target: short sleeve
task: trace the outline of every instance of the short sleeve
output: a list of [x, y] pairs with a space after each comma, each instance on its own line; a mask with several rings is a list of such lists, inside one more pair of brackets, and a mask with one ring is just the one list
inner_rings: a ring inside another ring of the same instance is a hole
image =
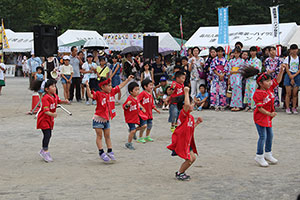
[[120, 92], [120, 90], [119, 86], [117, 86], [113, 88], [112, 87], [111, 94], [113, 96], [118, 93]]
[[61, 98], [60, 100], [59, 96], [56, 95], [57, 103], [60, 104], [61, 102]]
[[201, 93], [200, 93], [198, 94], [197, 94], [196, 98], [200, 98]]
[[208, 97], [208, 93], [206, 92], [204, 96], [204, 98]]
[[94, 91], [92, 91], [93, 99], [93, 100], [97, 100], [98, 94], [100, 94]]
[[255, 92], [253, 98], [254, 101], [256, 106], [258, 107], [262, 107], [263, 106], [264, 94], [261, 92]]
[[42, 100], [42, 105], [44, 112], [50, 111], [50, 103], [47, 97], [43, 97]]

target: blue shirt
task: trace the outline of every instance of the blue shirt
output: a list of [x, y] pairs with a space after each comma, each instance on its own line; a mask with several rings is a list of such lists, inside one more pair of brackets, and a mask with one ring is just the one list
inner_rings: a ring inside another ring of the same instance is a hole
[[195, 97], [197, 98], [201, 100], [201, 102], [204, 98], [208, 97], [208, 93], [206, 91], [203, 96], [202, 93], [200, 93]]
[[33, 57], [31, 57], [28, 61], [29, 67], [31, 68], [31, 72], [34, 73], [36, 72], [36, 68], [42, 65], [42, 62], [40, 58], [38, 57], [31, 58]]

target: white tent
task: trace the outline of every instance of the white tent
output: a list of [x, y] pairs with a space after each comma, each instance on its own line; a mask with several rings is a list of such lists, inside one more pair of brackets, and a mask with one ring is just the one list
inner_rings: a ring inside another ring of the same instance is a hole
[[15, 32], [9, 29], [7, 29], [5, 30], [9, 45], [10, 48], [4, 49], [2, 50], [5, 52], [31, 52], [33, 48], [33, 32]]
[[180, 51], [181, 49], [179, 45], [169, 32], [162, 32], [160, 33], [156, 33], [156, 34], [159, 38], [159, 49], [167, 49], [175, 51]]
[[97, 31], [79, 30], [72, 30], [70, 29], [68, 30], [58, 37], [58, 46], [66, 45], [71, 43], [75, 43], [81, 41], [86, 41], [92, 39], [98, 39], [103, 40], [103, 38]]
[[296, 45], [300, 46], [300, 26], [298, 26], [296, 31], [295, 32], [295, 33], [289, 42], [289, 46], [292, 44], [298, 44]]
[[[243, 43], [245, 49], [249, 49], [252, 46], [260, 46], [258, 47], [272, 46], [277, 44], [278, 40], [272, 36], [272, 24], [262, 24], [258, 25], [243, 25], [229, 26], [229, 44], [232, 48], [238, 40]], [[218, 26], [214, 27], [200, 27], [187, 42], [185, 45], [188, 47], [192, 47], [197, 46], [201, 47], [220, 46], [218, 43]], [[280, 42], [283, 46], [287, 46], [290, 40], [294, 34], [297, 28], [297, 23], [281, 23], [279, 28], [280, 32]]]

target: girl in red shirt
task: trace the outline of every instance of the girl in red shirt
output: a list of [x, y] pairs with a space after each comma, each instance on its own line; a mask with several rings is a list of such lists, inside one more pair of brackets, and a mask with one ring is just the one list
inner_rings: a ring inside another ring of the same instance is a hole
[[[275, 164], [279, 161], [273, 157], [271, 152], [272, 146], [273, 133], [272, 128], [272, 119], [278, 114], [275, 112], [274, 103], [275, 99], [274, 90], [278, 85], [281, 82], [284, 71], [284, 65], [281, 65], [280, 71], [276, 79], [272, 80], [270, 75], [266, 73], [259, 73], [258, 69], [251, 67], [245, 67], [242, 71], [242, 75], [246, 78], [253, 77], [251, 76], [257, 75], [256, 81], [258, 85], [258, 87], [253, 95], [253, 99], [256, 105], [256, 108], [254, 112], [254, 120], [258, 133], [259, 137], [257, 145], [257, 151], [256, 155], [255, 160], [260, 166], [265, 167], [269, 166], [268, 161], [272, 164]], [[265, 155], [264, 152], [264, 146], [265, 148]]]
[[38, 114], [37, 121], [37, 129], [41, 129], [43, 133], [42, 148], [39, 153], [40, 156], [47, 162], [52, 162], [53, 160], [48, 151], [48, 147], [52, 133], [53, 128], [54, 124], [54, 120], [57, 116], [56, 109], [57, 108], [57, 104], [69, 104], [69, 101], [67, 100], [62, 101], [56, 94], [56, 81], [54, 80], [50, 79], [45, 82], [44, 90], [46, 94], [42, 97], [42, 104], [41, 109]]
[[158, 113], [160, 114], [160, 112], [156, 107], [154, 104], [154, 100], [152, 94], [154, 85], [152, 81], [150, 79], [146, 79], [141, 82], [141, 85], [144, 90], [138, 96], [138, 102], [144, 107], [146, 111], [145, 114], [147, 117], [147, 119], [141, 121], [141, 125], [147, 124], [146, 137], [143, 138], [143, 130], [140, 131], [140, 138], [136, 141], [143, 143], [149, 142], [153, 142], [153, 140], [150, 136], [150, 132], [152, 128], [152, 119], [153, 121], [152, 109], [153, 109]]
[[194, 103], [189, 95], [189, 88], [185, 86], [184, 91], [184, 105], [182, 99], [182, 98], [177, 97], [177, 105], [179, 110], [181, 110], [179, 115], [178, 122], [178, 126], [175, 130], [172, 136], [172, 144], [166, 147], [172, 151], [172, 156], [177, 155], [185, 160], [181, 166], [178, 172], [175, 173], [175, 177], [179, 180], [190, 180], [190, 176], [184, 173], [192, 164], [196, 159], [195, 154], [198, 154], [197, 151], [194, 139], [194, 128], [202, 122], [202, 118], [199, 117], [195, 123], [194, 117], [190, 114], [193, 110], [195, 104]]
[[[96, 143], [99, 150], [99, 155], [101, 159], [105, 162], [116, 161], [113, 151], [112, 153], [112, 145], [110, 137], [110, 125], [109, 120], [114, 118], [116, 116], [115, 109], [115, 95], [120, 92], [120, 89], [124, 87], [129, 81], [133, 79], [132, 75], [118, 86], [112, 88], [111, 80], [104, 77], [101, 77], [99, 85], [100, 91], [93, 91], [91, 92], [88, 81], [86, 81], [87, 94], [89, 98], [97, 101], [97, 105], [93, 119], [93, 127], [96, 133]], [[106, 153], [104, 152], [102, 142], [102, 132], [104, 135], [105, 141], [108, 149]]]

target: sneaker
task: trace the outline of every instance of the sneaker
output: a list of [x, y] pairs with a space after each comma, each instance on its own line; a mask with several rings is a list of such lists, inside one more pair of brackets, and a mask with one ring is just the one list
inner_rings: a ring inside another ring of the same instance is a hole
[[153, 142], [154, 140], [149, 136], [148, 136], [143, 139], [147, 142]]
[[225, 111], [225, 107], [223, 106], [221, 106], [220, 109], [221, 111]]
[[269, 165], [264, 158], [264, 155], [256, 155], [255, 160], [261, 167], [268, 167]]
[[94, 99], [92, 102], [93, 105], [96, 105], [97, 103], [96, 99], [95, 101]]
[[175, 127], [175, 126], [172, 126], [170, 129], [173, 134], [176, 128]]
[[142, 138], [137, 139], [137, 142], [142, 143], [146, 143], [145, 139], [141, 137]]
[[277, 164], [278, 160], [276, 159], [272, 156], [272, 152], [266, 152], [264, 156], [264, 158], [270, 162], [272, 164]]
[[177, 172], [176, 171], [175, 176], [177, 180], [186, 181], [190, 180], [190, 176], [184, 173], [181, 173]]
[[110, 159], [105, 152], [100, 155], [99, 153], [100, 158], [105, 162], [106, 162], [106, 163], [110, 161]]
[[246, 107], [244, 111], [247, 112], [250, 110], [250, 107]]
[[215, 108], [215, 111], [219, 111], [219, 107], [217, 105]]
[[288, 114], [292, 114], [291, 110], [289, 108], [287, 109], [286, 110], [287, 115]]
[[[52, 160], [51, 156], [50, 155], [50, 154], [47, 153], [49, 152], [45, 152], [42, 148], [39, 153], [39, 155], [43, 158], [45, 162], [51, 162]], [[50, 158], [48, 157], [50, 156], [51, 157]]]
[[112, 162], [116, 161], [115, 157], [113, 152], [109, 152], [108, 154], [107, 152], [107, 156], [112, 160], [110, 161], [114, 161]]
[[169, 110], [169, 106], [168, 104], [165, 108], [165, 110]]
[[86, 105], [90, 105], [90, 102], [88, 101], [86, 101]]
[[49, 152], [45, 152], [47, 156], [49, 162], [52, 162], [53, 160]]
[[292, 109], [293, 114], [298, 114], [297, 109], [295, 108]]
[[200, 111], [202, 111], [202, 107], [200, 105], [197, 110]]
[[166, 110], [166, 108], [164, 104], [162, 107], [162, 110]]
[[135, 148], [134, 148], [132, 143], [125, 143], [125, 147], [131, 150], [135, 150]]

